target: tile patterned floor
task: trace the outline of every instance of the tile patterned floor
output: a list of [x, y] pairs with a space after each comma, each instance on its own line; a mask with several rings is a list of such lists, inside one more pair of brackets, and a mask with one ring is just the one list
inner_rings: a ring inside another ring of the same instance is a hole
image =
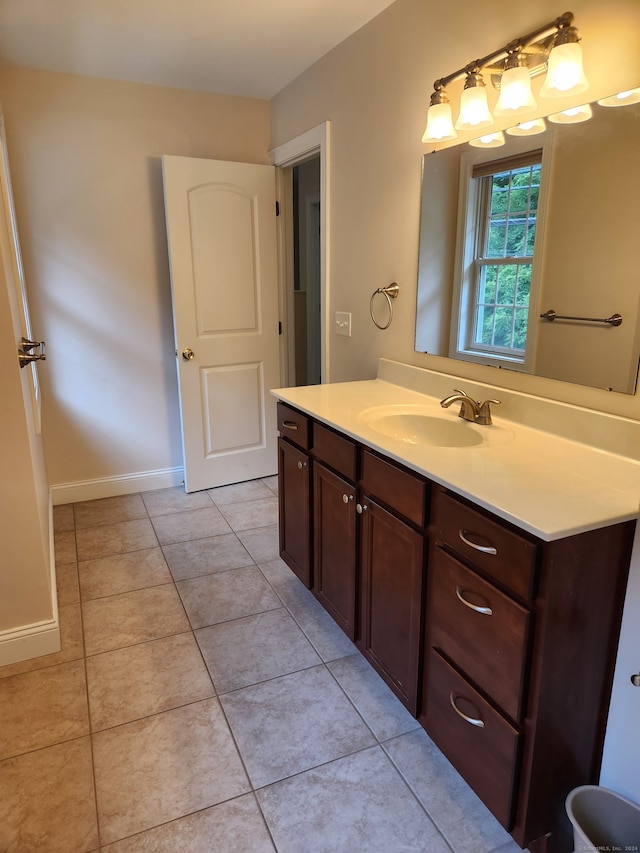
[[345, 851], [400, 853], [517, 853], [518, 848], [331, 619], [278, 557], [276, 477], [188, 495], [176, 488], [55, 507], [55, 529], [62, 652], [0, 669], [0, 850], [4, 853], [263, 853], [341, 853]]

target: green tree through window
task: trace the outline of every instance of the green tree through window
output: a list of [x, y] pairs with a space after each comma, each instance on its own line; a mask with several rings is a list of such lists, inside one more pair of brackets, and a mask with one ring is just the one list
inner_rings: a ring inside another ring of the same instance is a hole
[[480, 183], [477, 246], [474, 270], [472, 339], [471, 348], [523, 356], [526, 345], [532, 267], [541, 173], [541, 164], [539, 160], [533, 163], [486, 173], [476, 178]]

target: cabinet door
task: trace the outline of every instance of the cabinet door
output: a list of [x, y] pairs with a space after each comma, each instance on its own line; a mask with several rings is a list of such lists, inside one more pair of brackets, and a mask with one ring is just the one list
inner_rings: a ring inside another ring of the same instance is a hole
[[315, 463], [314, 471], [314, 593], [329, 613], [351, 639], [355, 638], [356, 565], [356, 528], [355, 487], [320, 464]]
[[361, 531], [362, 625], [360, 645], [365, 655], [411, 712], [416, 714], [421, 626], [421, 608], [424, 567], [424, 554], [423, 536], [365, 496], [360, 504], [362, 523]]
[[308, 455], [281, 438], [278, 441], [279, 492], [279, 534], [280, 556], [307, 587], [311, 587], [310, 487], [310, 471]]

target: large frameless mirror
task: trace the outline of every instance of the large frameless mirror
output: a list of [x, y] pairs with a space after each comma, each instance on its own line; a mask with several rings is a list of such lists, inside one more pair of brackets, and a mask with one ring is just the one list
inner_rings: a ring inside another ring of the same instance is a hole
[[546, 129], [532, 135], [504, 135], [505, 143], [499, 147], [456, 145], [424, 156], [415, 350], [625, 393], [635, 392], [640, 350], [639, 328], [640, 288], [636, 250], [640, 220], [640, 103], [612, 108], [593, 103], [590, 120], [576, 123], [546, 122]]

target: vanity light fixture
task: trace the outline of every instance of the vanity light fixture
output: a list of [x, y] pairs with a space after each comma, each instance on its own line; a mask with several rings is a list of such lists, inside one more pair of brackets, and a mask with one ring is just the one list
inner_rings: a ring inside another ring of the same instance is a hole
[[427, 116], [427, 124], [422, 141], [424, 142], [435, 141], [439, 142], [453, 140], [458, 136], [453, 125], [451, 108], [449, 99], [443, 86], [436, 86], [430, 100], [430, 105]]
[[493, 122], [488, 105], [486, 89], [482, 75], [477, 68], [466, 71], [465, 85], [460, 100], [460, 112], [455, 127], [460, 130], [470, 130], [490, 127]]
[[589, 85], [583, 69], [582, 56], [582, 50], [577, 33], [577, 29], [569, 25], [561, 26], [554, 40], [554, 44], [549, 55], [547, 75], [540, 91], [541, 97], [562, 97], [586, 91]]
[[506, 61], [500, 83], [500, 95], [493, 113], [498, 116], [512, 115], [516, 112], [520, 113], [529, 112], [535, 109], [537, 105], [531, 87], [531, 79], [526, 55], [519, 49], [511, 51]]
[[499, 147], [505, 144], [504, 134], [499, 130], [498, 132], [491, 133], [469, 141], [470, 146], [482, 148], [488, 148]]
[[630, 105], [640, 102], [640, 88], [633, 88], [599, 100], [597, 102], [600, 106], [607, 107], [617, 107]]
[[528, 136], [543, 133], [546, 129], [546, 125], [543, 118], [538, 118], [528, 121], [522, 122], [515, 126], [506, 129], [507, 134], [515, 136]]
[[571, 108], [548, 116], [548, 120], [554, 123], [563, 124], [570, 124], [583, 122], [589, 120], [592, 116], [592, 110], [590, 104], [586, 104]]
[[[439, 143], [457, 138], [456, 130], [472, 130], [490, 127], [492, 123], [482, 71], [489, 70], [495, 86], [501, 90], [494, 112], [495, 116], [518, 115], [529, 113], [537, 107], [531, 88], [531, 77], [547, 71], [547, 77], [540, 91], [540, 95], [550, 97], [567, 96], [584, 91], [589, 86], [582, 68], [582, 53], [576, 28], [572, 25], [574, 17], [570, 11], [555, 20], [515, 40], [482, 58], [476, 60], [450, 74], [435, 81], [427, 116], [427, 124], [422, 141], [426, 143]], [[465, 76], [465, 85], [460, 100], [460, 111], [454, 128], [450, 102], [445, 90], [452, 81]]]

